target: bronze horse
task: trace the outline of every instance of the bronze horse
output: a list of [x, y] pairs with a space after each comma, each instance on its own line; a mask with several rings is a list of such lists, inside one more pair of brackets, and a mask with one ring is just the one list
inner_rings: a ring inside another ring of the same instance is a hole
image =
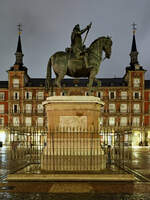
[[61, 51], [62, 52], [57, 52], [50, 57], [47, 67], [47, 69], [46, 88], [49, 89], [51, 84], [51, 65], [56, 75], [56, 77], [55, 82], [56, 86], [61, 87], [61, 81], [64, 77], [66, 75], [73, 77], [88, 77], [89, 79], [88, 87], [91, 88], [96, 75], [98, 73], [102, 59], [102, 53], [104, 50], [105, 54], [105, 58], [110, 58], [111, 54], [112, 41], [110, 37], [100, 37], [93, 41], [92, 43], [87, 50], [88, 68], [85, 64], [85, 62], [83, 56], [79, 59], [71, 57], [70, 53], [65, 52]]

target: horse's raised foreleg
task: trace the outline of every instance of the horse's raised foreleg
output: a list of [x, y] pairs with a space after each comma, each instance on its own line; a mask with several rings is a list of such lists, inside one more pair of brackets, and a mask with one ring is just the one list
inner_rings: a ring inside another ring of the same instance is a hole
[[97, 73], [97, 70], [95, 68], [90, 71], [89, 82], [87, 86], [89, 89], [93, 86], [93, 82]]

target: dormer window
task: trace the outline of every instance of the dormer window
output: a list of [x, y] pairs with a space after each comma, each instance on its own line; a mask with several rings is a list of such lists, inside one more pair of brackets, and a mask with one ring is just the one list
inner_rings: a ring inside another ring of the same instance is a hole
[[133, 86], [136, 87], [140, 87], [140, 78], [134, 78], [133, 81]]

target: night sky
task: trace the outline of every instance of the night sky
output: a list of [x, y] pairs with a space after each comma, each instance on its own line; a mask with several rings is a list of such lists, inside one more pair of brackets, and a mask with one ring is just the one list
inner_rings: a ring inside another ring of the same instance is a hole
[[101, 64], [101, 68], [97, 77], [122, 77], [125, 72], [125, 67], [129, 65], [130, 61], [129, 53], [130, 53], [132, 41], [132, 24], [134, 21], [137, 25], [136, 37], [137, 47], [139, 54], [139, 64], [149, 71], [146, 74], [146, 78], [150, 80], [150, 4], [150, 0], [0, 0], [0, 25], [1, 29], [0, 34], [0, 80], [8, 80], [7, 73], [6, 71], [14, 64], [15, 60], [14, 52], [16, 52], [18, 37], [17, 24], [23, 24], [23, 32], [21, 36], [22, 42], [22, 48], [24, 56], [24, 64], [28, 69], [29, 76], [33, 78], [45, 78], [48, 58], [57, 51], [64, 51], [66, 47], [70, 47], [70, 38], [73, 27], [77, 24], [80, 24], [81, 29], [87, 26], [92, 21], [92, 26], [85, 42], [87, 48], [97, 37], [110, 35], [113, 41], [112, 54], [111, 59], [106, 60]]

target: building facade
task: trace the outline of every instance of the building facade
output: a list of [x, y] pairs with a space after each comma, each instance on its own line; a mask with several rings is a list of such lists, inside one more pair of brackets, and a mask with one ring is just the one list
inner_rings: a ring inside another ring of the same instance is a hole
[[21, 38], [19, 33], [17, 48], [15, 55], [16, 57], [15, 63], [8, 71], [8, 81], [0, 81], [0, 140], [4, 142], [5, 139], [9, 134], [10, 127], [27, 127], [31, 128], [38, 127], [42, 128], [47, 126], [46, 113], [41, 103], [50, 95], [91, 95], [97, 96], [106, 103], [101, 111], [100, 124], [104, 132], [105, 128], [109, 129], [108, 143], [112, 143], [116, 131], [122, 131], [126, 129], [132, 133], [132, 144], [136, 146], [139, 145], [150, 145], [150, 80], [145, 80], [144, 76], [146, 71], [143, 67], [139, 65], [137, 48], [136, 47], [135, 32], [133, 32], [133, 38], [130, 55], [130, 65], [126, 67], [125, 73], [122, 78], [109, 78], [99, 79], [95, 82], [94, 82], [91, 94], [89, 94], [89, 91], [87, 87], [88, 79], [64, 79], [62, 82], [62, 88], [54, 87], [54, 79], [52, 79], [51, 91], [47, 91], [45, 88], [45, 79], [29, 77], [27, 68], [23, 64], [23, 55], [22, 51]]

